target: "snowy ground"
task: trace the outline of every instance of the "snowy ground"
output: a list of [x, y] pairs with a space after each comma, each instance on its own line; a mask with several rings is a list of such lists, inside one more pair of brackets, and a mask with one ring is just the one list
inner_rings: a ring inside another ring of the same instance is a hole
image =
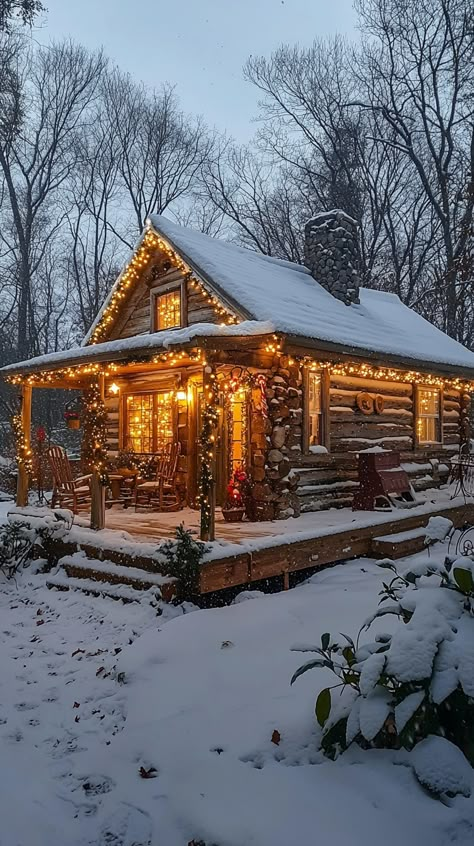
[[[211, 846], [304, 846], [323, 842], [327, 846], [400, 846], [471, 844], [474, 831], [474, 799], [457, 798], [449, 808], [424, 794], [408, 768], [404, 754], [351, 750], [334, 763], [319, 757], [313, 708], [316, 693], [328, 681], [324, 670], [306, 674], [290, 689], [289, 678], [305, 657], [290, 651], [292, 644], [317, 641], [322, 631], [354, 633], [375, 605], [383, 573], [371, 561], [361, 560], [318, 573], [308, 584], [278, 595], [254, 596], [231, 607], [193, 612], [164, 621], [151, 607], [46, 590], [43, 576], [24, 573], [18, 584], [0, 585], [0, 746], [3, 776], [0, 797], [0, 844], [8, 846], [185, 846], [192, 840]], [[156, 768], [155, 778], [140, 777], [140, 768]], [[270, 741], [275, 728], [282, 737], [278, 747]]]

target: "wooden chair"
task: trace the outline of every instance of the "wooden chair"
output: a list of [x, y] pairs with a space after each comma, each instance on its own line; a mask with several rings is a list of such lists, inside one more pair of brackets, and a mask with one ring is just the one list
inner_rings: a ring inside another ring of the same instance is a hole
[[52, 446], [48, 449], [47, 454], [53, 477], [53, 492], [51, 504], [52, 508], [58, 507], [71, 509], [75, 515], [81, 510], [89, 510], [91, 500], [90, 481], [90, 475], [73, 478], [70, 462], [63, 448], [58, 446]]
[[166, 447], [164, 452], [158, 462], [156, 476], [153, 481], [138, 482], [135, 493], [135, 511], [140, 507], [157, 508], [161, 511], [173, 511], [178, 510], [182, 507], [181, 500], [176, 480], [178, 463], [181, 452], [181, 443], [169, 443]]

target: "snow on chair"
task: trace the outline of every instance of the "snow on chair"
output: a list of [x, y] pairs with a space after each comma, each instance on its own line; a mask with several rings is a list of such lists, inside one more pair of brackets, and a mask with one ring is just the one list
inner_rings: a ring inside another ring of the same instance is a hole
[[176, 480], [178, 468], [178, 463], [181, 452], [181, 443], [170, 443], [166, 445], [165, 450], [158, 462], [155, 480], [141, 482], [137, 485], [135, 495], [135, 511], [141, 506], [151, 508], [156, 507], [161, 511], [173, 511], [181, 509], [181, 500]]
[[71, 509], [75, 515], [81, 510], [89, 510], [91, 499], [90, 483], [91, 475], [80, 476], [74, 479], [72, 473], [71, 465], [64, 448], [57, 446], [52, 446], [48, 449], [47, 454], [53, 478], [53, 492], [51, 504], [52, 508], [58, 507]]

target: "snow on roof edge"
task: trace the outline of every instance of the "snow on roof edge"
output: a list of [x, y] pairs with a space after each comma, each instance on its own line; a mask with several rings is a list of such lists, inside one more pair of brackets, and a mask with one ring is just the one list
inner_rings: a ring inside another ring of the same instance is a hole
[[102, 359], [103, 354], [113, 356], [114, 353], [130, 352], [131, 354], [170, 348], [184, 344], [199, 338], [214, 337], [233, 337], [266, 336], [275, 332], [275, 325], [269, 321], [245, 321], [238, 324], [227, 325], [199, 323], [180, 329], [174, 329], [123, 338], [90, 345], [82, 345], [64, 351], [54, 352], [4, 366], [0, 370], [2, 376], [14, 375], [24, 370], [49, 369], [59, 368], [63, 365], [68, 366], [90, 360], [95, 357]]

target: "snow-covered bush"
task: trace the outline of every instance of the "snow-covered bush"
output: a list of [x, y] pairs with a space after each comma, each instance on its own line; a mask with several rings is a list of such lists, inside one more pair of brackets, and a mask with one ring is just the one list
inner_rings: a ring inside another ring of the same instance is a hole
[[[25, 509], [22, 520], [22, 513], [12, 512], [8, 515], [8, 521], [0, 527], [0, 572], [8, 578], [13, 578], [17, 572], [25, 567], [34, 559], [43, 555], [49, 559], [50, 555], [49, 546], [50, 541], [64, 537], [68, 532], [72, 524], [72, 514], [64, 510], [59, 510], [47, 518], [43, 518], [36, 515], [35, 511], [41, 512], [41, 509]], [[31, 511], [31, 516], [26, 512]]]
[[175, 540], [168, 540], [160, 545], [158, 551], [166, 563], [167, 574], [178, 579], [179, 583], [179, 598], [185, 598], [197, 592], [201, 562], [206, 550], [206, 545], [194, 539], [192, 532], [184, 528], [184, 524], [177, 526]]
[[[302, 674], [313, 668], [327, 667], [336, 675], [336, 683], [320, 692], [316, 702], [316, 716], [323, 729], [321, 744], [323, 751], [332, 758], [356, 741], [361, 747], [412, 748], [427, 736], [437, 735], [451, 742], [474, 764], [474, 583], [474, 560], [470, 557], [462, 557], [440, 565], [426, 559], [403, 576], [398, 573], [393, 562], [387, 559], [378, 564], [393, 573], [393, 577], [384, 583], [378, 609], [363, 625], [355, 642], [348, 635], [342, 635], [342, 643], [326, 633], [321, 636], [321, 646], [298, 646], [295, 651], [317, 652], [318, 657], [300, 667], [293, 676], [292, 683]], [[360, 635], [385, 615], [393, 615], [398, 622], [393, 633], [378, 633], [372, 642], [360, 644]], [[331, 693], [335, 689], [345, 694], [333, 702]]]

